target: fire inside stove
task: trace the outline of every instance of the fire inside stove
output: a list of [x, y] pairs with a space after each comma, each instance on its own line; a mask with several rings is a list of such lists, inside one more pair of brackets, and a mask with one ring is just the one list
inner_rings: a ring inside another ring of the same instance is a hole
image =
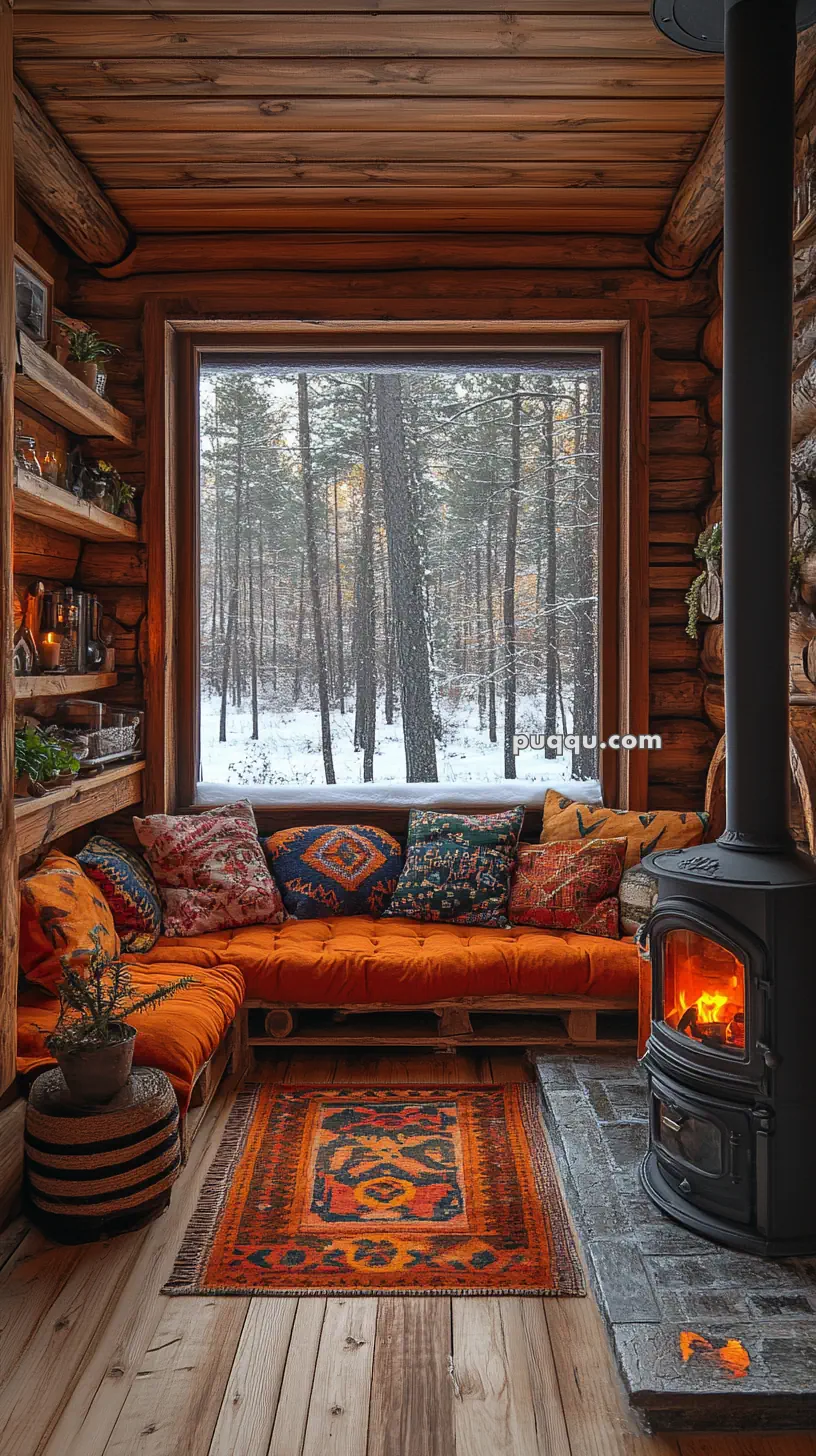
[[666, 932], [663, 947], [663, 976], [664, 1020], [678, 1032], [700, 1044], [742, 1056], [745, 1046], [745, 969], [742, 961], [723, 945], [693, 930], [676, 928]]

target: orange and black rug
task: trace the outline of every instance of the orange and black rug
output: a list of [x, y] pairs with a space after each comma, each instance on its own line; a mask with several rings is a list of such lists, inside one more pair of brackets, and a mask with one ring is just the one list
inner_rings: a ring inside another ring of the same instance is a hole
[[167, 1286], [167, 1294], [584, 1295], [582, 1272], [542, 1124], [537, 1088], [532, 1085], [378, 1088], [257, 1083], [239, 1093]]

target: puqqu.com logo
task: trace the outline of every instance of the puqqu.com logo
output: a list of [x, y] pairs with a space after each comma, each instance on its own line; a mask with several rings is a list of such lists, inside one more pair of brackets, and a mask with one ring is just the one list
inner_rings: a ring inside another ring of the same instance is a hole
[[519, 733], [514, 736], [513, 744], [515, 756], [527, 749], [539, 750], [550, 749], [561, 755], [565, 751], [608, 749], [615, 751], [626, 751], [639, 750], [656, 751], [662, 749], [662, 736], [655, 734], [611, 734], [607, 739], [599, 741], [597, 735], [528, 733]]

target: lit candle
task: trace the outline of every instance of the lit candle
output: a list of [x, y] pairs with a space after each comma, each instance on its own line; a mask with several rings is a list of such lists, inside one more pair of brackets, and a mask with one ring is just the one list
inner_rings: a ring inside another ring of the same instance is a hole
[[41, 639], [39, 650], [42, 667], [44, 671], [53, 671], [59, 668], [60, 663], [61, 637], [55, 632], [46, 632]]

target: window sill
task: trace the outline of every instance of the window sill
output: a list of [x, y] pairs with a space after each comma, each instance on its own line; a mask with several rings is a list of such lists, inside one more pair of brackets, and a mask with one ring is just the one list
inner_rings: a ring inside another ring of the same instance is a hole
[[598, 804], [602, 803], [599, 782], [534, 781], [520, 780], [478, 784], [421, 784], [387, 783], [297, 786], [230, 785], [211, 783], [198, 783], [193, 807], [204, 808], [246, 799], [257, 809], [282, 809], [371, 810], [444, 809], [463, 812], [496, 811], [522, 804], [531, 809], [542, 808], [547, 790], [552, 789], [580, 802]]

